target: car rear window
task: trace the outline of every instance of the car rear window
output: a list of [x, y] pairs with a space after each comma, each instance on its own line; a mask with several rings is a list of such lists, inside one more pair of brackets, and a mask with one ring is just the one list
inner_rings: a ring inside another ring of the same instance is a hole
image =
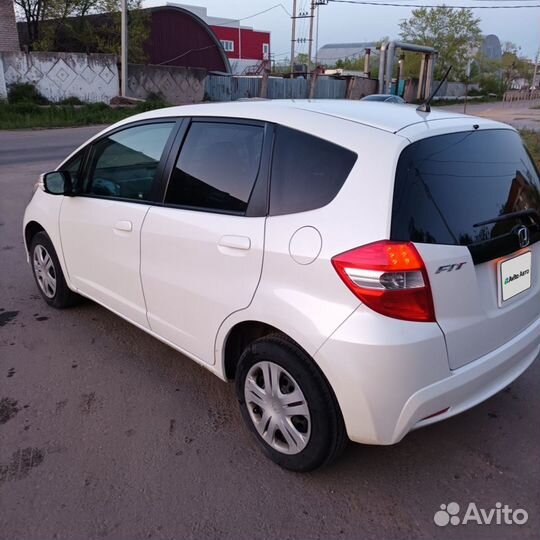
[[[391, 239], [427, 243], [472, 246], [488, 243], [500, 237], [509, 236], [517, 225], [530, 225], [534, 228], [538, 228], [540, 208], [540, 184], [538, 173], [517, 133], [509, 130], [476, 130], [432, 137], [413, 143], [403, 151], [398, 161], [392, 213]], [[482, 223], [514, 212], [523, 214], [514, 218]]]

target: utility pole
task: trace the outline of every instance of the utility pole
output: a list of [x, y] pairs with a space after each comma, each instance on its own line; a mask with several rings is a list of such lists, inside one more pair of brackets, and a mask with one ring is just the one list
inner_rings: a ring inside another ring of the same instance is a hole
[[536, 56], [535, 61], [535, 65], [533, 77], [531, 83], [531, 88], [537, 89], [536, 88], [536, 84], [535, 86], [536, 79], [538, 72], [538, 68], [540, 57], [540, 49], [539, 49]]
[[316, 21], [315, 42], [315, 64], [318, 65], [318, 58], [319, 38], [319, 9], [320, 5], [321, 4], [317, 3], [316, 14]]
[[121, 97], [127, 97], [127, 92], [126, 94], [127, 86], [128, 58], [128, 36], [127, 29], [128, 31], [127, 10], [127, 0], [121, 0]]
[[[307, 69], [308, 73], [311, 73], [312, 67], [312, 58], [314, 38], [314, 23], [315, 15], [317, 18], [317, 41], [316, 46], [318, 49], [318, 38], [319, 16], [319, 5], [328, 5], [328, 0], [311, 0], [310, 14], [306, 16], [310, 18], [310, 25], [308, 43], [308, 62]], [[317, 57], [318, 51], [316, 51], [316, 59]]]
[[291, 46], [291, 59], [290, 72], [292, 77], [294, 71], [294, 58], [295, 54], [296, 32], [296, 12], [297, 0], [293, 0], [293, 8], [291, 20], [292, 20]]
[[239, 43], [238, 48], [238, 57], [241, 61], [242, 57], [242, 45], [241, 26], [241, 22], [239, 18], [238, 23], [238, 39]]
[[308, 43], [308, 54], [307, 69], [307, 73], [310, 74], [312, 69], [312, 59], [313, 33], [314, 21], [316, 5], [315, 0], [312, 0], [310, 8], [310, 23]]
[[[291, 75], [294, 73], [294, 66], [295, 43], [303, 43], [308, 42], [308, 54], [307, 71], [309, 74], [311, 70], [314, 35], [314, 28], [315, 8], [318, 12], [318, 6], [327, 4], [329, 0], [311, 0], [310, 5], [310, 11], [301, 11], [297, 16], [297, 0], [293, 0], [292, 24], [291, 47]], [[309, 38], [304, 38], [296, 39], [296, 19], [306, 19], [310, 18]]]

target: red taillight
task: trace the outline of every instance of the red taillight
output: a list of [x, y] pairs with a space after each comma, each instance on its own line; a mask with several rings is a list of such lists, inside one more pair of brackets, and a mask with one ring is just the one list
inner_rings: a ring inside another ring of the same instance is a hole
[[435, 322], [433, 302], [425, 266], [420, 255], [412, 243], [406, 243], [390, 241], [380, 241], [345, 252], [332, 258], [332, 263], [341, 278], [350, 290], [366, 305], [377, 312], [390, 317], [412, 321]]

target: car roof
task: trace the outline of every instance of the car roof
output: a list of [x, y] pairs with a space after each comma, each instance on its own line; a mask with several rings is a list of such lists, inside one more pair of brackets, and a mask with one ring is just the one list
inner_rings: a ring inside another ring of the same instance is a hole
[[415, 124], [452, 119], [470, 120], [471, 116], [443, 110], [433, 110], [429, 113], [417, 111], [416, 105], [403, 105], [398, 108], [390, 107], [383, 102], [339, 99], [341, 100], [322, 99], [324, 100], [262, 100], [206, 103], [171, 107], [147, 112], [124, 120], [123, 123], [152, 118], [160, 118], [174, 116], [223, 116], [268, 121], [285, 124], [292, 111], [304, 113], [310, 115], [324, 115], [333, 117], [394, 133]]

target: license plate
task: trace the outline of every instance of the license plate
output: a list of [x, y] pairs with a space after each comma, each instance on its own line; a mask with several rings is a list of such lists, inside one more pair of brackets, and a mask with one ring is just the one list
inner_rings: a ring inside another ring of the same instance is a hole
[[531, 287], [531, 271], [532, 255], [530, 251], [514, 257], [500, 262], [499, 265], [499, 276], [500, 304], [527, 290]]

